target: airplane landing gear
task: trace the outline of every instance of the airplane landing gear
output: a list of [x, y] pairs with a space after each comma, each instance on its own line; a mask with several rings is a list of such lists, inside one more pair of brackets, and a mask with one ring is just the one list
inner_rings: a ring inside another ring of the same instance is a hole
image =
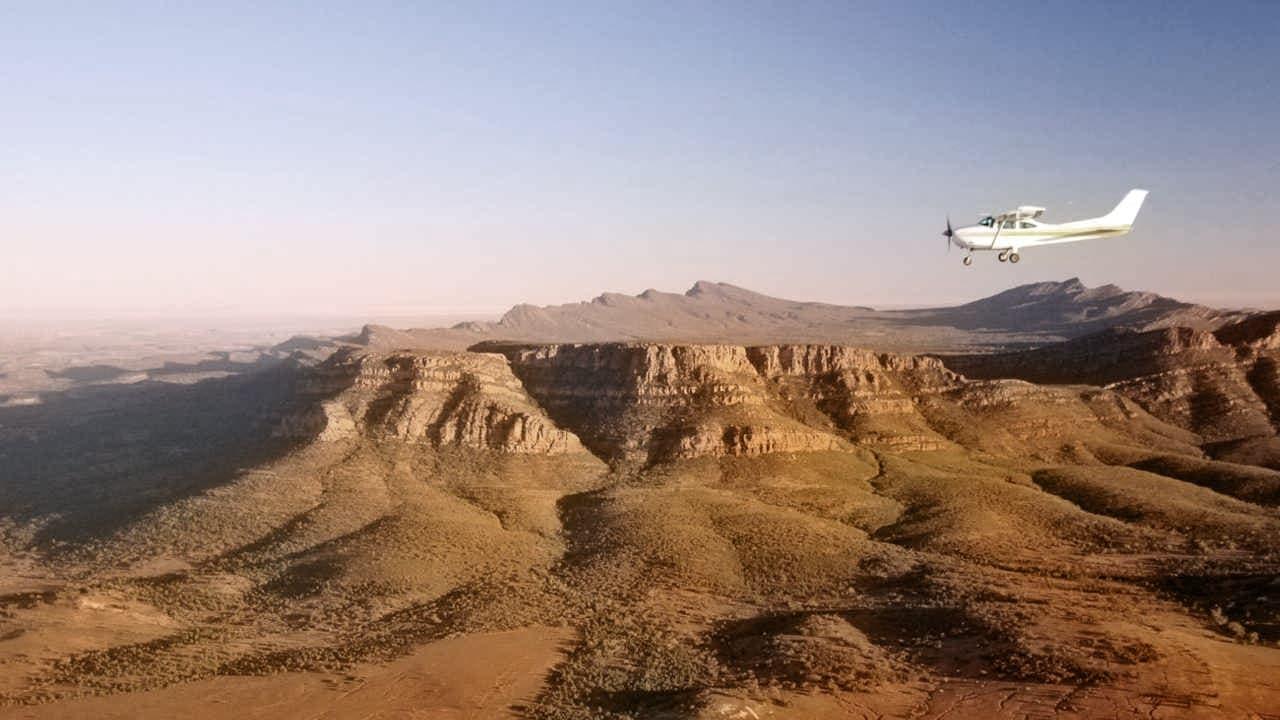
[[1008, 261], [1015, 264], [1019, 262], [1020, 258], [1019, 254], [1016, 252], [1011, 252], [1008, 256]]
[[965, 266], [971, 266], [973, 261], [972, 255], [966, 255], [962, 261]]
[[998, 256], [998, 260], [1001, 262], [1005, 262], [1009, 257], [1010, 254], [1009, 251], [1002, 251]]

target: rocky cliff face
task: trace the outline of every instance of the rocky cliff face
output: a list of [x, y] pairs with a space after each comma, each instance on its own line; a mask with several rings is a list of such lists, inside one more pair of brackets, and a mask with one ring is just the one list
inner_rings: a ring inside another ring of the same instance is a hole
[[377, 439], [394, 439], [437, 446], [457, 446], [521, 453], [565, 453], [583, 450], [575, 435], [559, 428], [529, 398], [505, 361], [498, 356], [471, 353], [429, 352], [380, 354], [344, 350], [299, 381], [298, 392], [308, 409], [287, 417], [281, 428], [289, 435], [313, 435], [324, 442], [359, 436]]
[[1237, 366], [1241, 368], [1250, 387], [1266, 410], [1273, 427], [1280, 432], [1280, 312], [1271, 312], [1258, 315], [1241, 322], [1228, 325], [1215, 332], [1215, 338], [1233, 349], [1236, 355]]
[[560, 423], [575, 430], [589, 447], [610, 460], [647, 461], [705, 455], [749, 455], [773, 452], [833, 449], [842, 446], [841, 438], [800, 422], [781, 411], [778, 401], [757, 371], [745, 347], [721, 345], [696, 345], [690, 346], [614, 343], [593, 345], [492, 346], [506, 356], [530, 392]]
[[959, 387], [964, 379], [932, 358], [884, 353], [848, 347], [816, 345], [792, 345], [750, 348], [749, 354], [759, 373], [768, 380], [788, 402], [810, 404], [829, 419], [834, 426], [854, 439], [904, 449], [935, 449], [945, 444], [944, 438], [930, 428], [917, 407], [922, 400]]
[[1012, 377], [1040, 383], [1074, 383], [1104, 385], [1130, 398], [1156, 416], [1199, 434], [1209, 443], [1275, 436], [1280, 420], [1280, 313], [1268, 313], [1224, 326], [1213, 332], [1183, 327], [1166, 328], [1142, 332], [1114, 330], [1029, 351], [1002, 354], [945, 357], [946, 365], [973, 378]]
[[1110, 443], [1136, 438], [1186, 452], [1197, 439], [1160, 423], [1109, 391], [1045, 388], [1018, 382], [969, 382], [934, 358], [880, 353], [842, 346], [792, 345], [751, 347], [618, 344], [525, 346], [494, 344], [477, 348], [505, 354], [529, 393], [559, 425], [575, 432], [596, 454], [610, 461], [649, 463], [700, 456], [747, 456], [771, 453], [846, 449], [855, 444], [901, 451], [934, 450], [969, 441], [995, 452], [1052, 456], [1066, 443], [1103, 437]]
[[1049, 387], [1011, 380], [971, 381], [947, 368], [940, 359], [825, 345], [736, 346], [608, 343], [556, 345], [485, 344], [470, 352], [370, 352], [351, 348], [302, 373], [297, 385], [300, 410], [286, 414], [279, 426], [282, 434], [327, 442], [358, 438], [536, 454], [554, 454], [590, 451], [609, 462], [642, 465], [705, 456], [754, 456], [777, 453], [849, 450], [855, 445], [899, 451], [925, 451], [969, 445], [1000, 454], [1056, 457], [1063, 447], [1080, 442], [1134, 442], [1192, 454], [1202, 438], [1163, 425], [1110, 389]]

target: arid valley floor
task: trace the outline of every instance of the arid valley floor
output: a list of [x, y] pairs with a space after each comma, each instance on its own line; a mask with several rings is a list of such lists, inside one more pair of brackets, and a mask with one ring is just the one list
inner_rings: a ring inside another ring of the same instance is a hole
[[21, 354], [0, 363], [0, 718], [950, 718], [1280, 718], [1280, 312], [1228, 312], [1074, 280], [1026, 286], [952, 309], [889, 311], [778, 300], [727, 285], [700, 282], [684, 294], [603, 295], [593, 301], [549, 308], [518, 306], [500, 320], [432, 331], [371, 327], [348, 337], [307, 338], [152, 367], [115, 367], [91, 356], [53, 369]]

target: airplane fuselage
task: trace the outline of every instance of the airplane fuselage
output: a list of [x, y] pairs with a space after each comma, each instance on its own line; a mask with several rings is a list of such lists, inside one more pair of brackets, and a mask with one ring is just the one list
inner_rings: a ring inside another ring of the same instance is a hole
[[995, 228], [987, 226], [976, 225], [959, 228], [954, 231], [954, 242], [963, 249], [976, 251], [989, 250], [999, 251], [1010, 250], [1015, 251], [1032, 246], [1047, 245], [1123, 236], [1131, 230], [1132, 225], [1107, 225], [1089, 221], [1054, 224], [1019, 221], [1024, 227]]
[[1021, 206], [1015, 210], [997, 215], [986, 215], [978, 224], [952, 229], [949, 220], [944, 234], [949, 242], [967, 251], [963, 264], [971, 265], [973, 251], [998, 251], [1000, 261], [1018, 262], [1022, 250], [1032, 247], [1118, 237], [1128, 234], [1147, 195], [1145, 190], [1136, 189], [1130, 191], [1110, 213], [1099, 217], [1058, 224], [1040, 222], [1037, 218], [1044, 212], [1044, 208], [1033, 206]]

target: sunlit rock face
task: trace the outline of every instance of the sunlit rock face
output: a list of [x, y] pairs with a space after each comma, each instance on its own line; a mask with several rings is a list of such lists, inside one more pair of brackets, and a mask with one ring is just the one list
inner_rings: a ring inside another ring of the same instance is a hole
[[457, 352], [426, 352], [380, 353], [344, 352], [335, 356], [298, 384], [301, 396], [315, 396], [314, 403], [287, 421], [287, 432], [299, 435], [314, 434], [321, 440], [336, 440], [358, 436], [429, 444], [437, 447], [458, 446], [521, 453], [555, 453], [583, 452], [575, 435], [556, 426], [530, 399], [502, 356]]

